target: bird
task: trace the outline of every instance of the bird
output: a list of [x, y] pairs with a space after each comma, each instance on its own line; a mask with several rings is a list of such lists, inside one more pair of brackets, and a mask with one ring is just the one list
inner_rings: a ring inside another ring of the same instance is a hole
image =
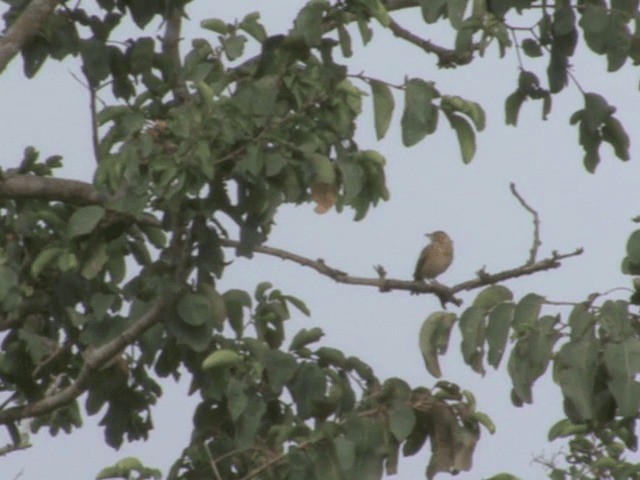
[[453, 261], [454, 253], [453, 242], [446, 232], [440, 230], [432, 233], [425, 234], [431, 241], [421, 252], [415, 268], [414, 277], [415, 281], [423, 281], [427, 279], [435, 281], [435, 278], [447, 270]]

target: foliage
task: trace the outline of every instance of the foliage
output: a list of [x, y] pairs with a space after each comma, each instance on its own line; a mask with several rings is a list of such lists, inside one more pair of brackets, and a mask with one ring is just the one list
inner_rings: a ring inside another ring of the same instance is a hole
[[[628, 60], [640, 64], [637, 2], [555, 2], [438, 0], [407, 2], [388, 0], [310, 1], [301, 9], [289, 33], [269, 36], [255, 12], [232, 24], [217, 18], [202, 20], [203, 37], [194, 40], [184, 58], [177, 54], [180, 22], [188, 1], [99, 0], [95, 11], [60, 2], [39, 23], [19, 24], [37, 1], [7, 1], [5, 43], [13, 39], [16, 24], [27, 34], [19, 45], [27, 78], [35, 77], [46, 60], [79, 57], [93, 100], [108, 85], [114, 100], [94, 115], [96, 170], [92, 186], [55, 178], [60, 156], [40, 160], [37, 149], [28, 146], [19, 167], [2, 172], [0, 179], [0, 390], [4, 397], [0, 420], [14, 435], [16, 421], [32, 417], [31, 430], [48, 429], [52, 435], [81, 427], [83, 415], [102, 412], [106, 443], [117, 449], [124, 442], [147, 438], [152, 428], [152, 407], [162, 394], [161, 379], [187, 372], [201, 400], [195, 411], [193, 437], [169, 472], [169, 478], [373, 479], [396, 472], [399, 456], [417, 455], [429, 439], [431, 452], [425, 475], [469, 470], [482, 427], [493, 433], [493, 421], [478, 410], [472, 393], [442, 379], [431, 387], [412, 387], [399, 378], [379, 380], [364, 361], [317, 342], [323, 335], [319, 327], [298, 331], [286, 347], [286, 322], [294, 311], [310, 315], [306, 304], [264, 282], [253, 292], [219, 289], [226, 267], [227, 223], [238, 232], [237, 255], [251, 257], [268, 239], [281, 204], [315, 202], [317, 212], [350, 207], [359, 221], [382, 200], [388, 199], [383, 156], [354, 142], [355, 125], [370, 91], [377, 139], [387, 134], [398, 97], [404, 99], [400, 122], [403, 144], [409, 148], [437, 131], [441, 115], [456, 134], [464, 164], [471, 162], [476, 151], [476, 135], [486, 124], [482, 106], [421, 78], [408, 78], [400, 85], [348, 71], [353, 48], [349, 25], [355, 24], [365, 46], [372, 39], [374, 24], [436, 56], [442, 68], [463, 68], [495, 44], [502, 56], [511, 48], [548, 60], [546, 87], [518, 54], [521, 69], [515, 90], [505, 101], [506, 123], [514, 126], [526, 100], [542, 100], [543, 120], [572, 78], [569, 64], [580, 39], [615, 72]], [[559, 265], [561, 255], [494, 278], [480, 272], [477, 286], [490, 284], [464, 312], [432, 312], [422, 327], [419, 344], [428, 371], [436, 378], [443, 376], [437, 359], [447, 351], [453, 325], [460, 327], [462, 359], [475, 371], [484, 375], [486, 362], [497, 369], [506, 355], [515, 406], [533, 402], [533, 384], [552, 366], [552, 376], [563, 392], [565, 417], [550, 429], [550, 439], [569, 438], [568, 468], [550, 465], [550, 478], [639, 478], [638, 467], [625, 461], [624, 452], [638, 447], [634, 428], [640, 405], [640, 325], [632, 307], [640, 297], [597, 304], [594, 297], [576, 305], [568, 316], [542, 313], [546, 299], [532, 292], [517, 301], [500, 281]], [[629, 138], [604, 96], [582, 90], [584, 102], [569, 120], [577, 126], [587, 171], [596, 171], [602, 142], [609, 143], [620, 160], [628, 160]], [[426, 24], [447, 21], [455, 33], [454, 46], [446, 49], [404, 30], [393, 18], [394, 10], [419, 6]], [[160, 473], [129, 457], [99, 472], [98, 478], [158, 478]], [[640, 271], [640, 235], [631, 235], [622, 270], [636, 276]], [[117, 26], [130, 20], [140, 29], [140, 35], [117, 43]], [[523, 12], [533, 21], [531, 29], [511, 29], [508, 18]], [[166, 35], [158, 42], [148, 27], [162, 20]], [[446, 304], [454, 294], [426, 286]], [[336, 279], [347, 275], [318, 265]], [[244, 52], [252, 44], [260, 53], [252, 58]], [[84, 409], [77, 400], [86, 391]]]

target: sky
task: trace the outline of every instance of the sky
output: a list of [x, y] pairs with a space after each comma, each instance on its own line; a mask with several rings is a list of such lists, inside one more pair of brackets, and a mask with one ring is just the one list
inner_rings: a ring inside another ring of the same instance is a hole
[[[509, 193], [511, 181], [541, 217], [541, 257], [585, 247], [583, 256], [566, 260], [561, 268], [505, 283], [519, 298], [532, 291], [556, 301], [581, 301], [590, 293], [630, 286], [630, 278], [621, 274], [620, 265], [640, 202], [638, 146], [632, 142], [630, 162], [622, 163], [606, 145], [601, 151], [602, 161], [594, 175], [585, 172], [575, 127], [569, 125], [569, 115], [583, 106], [580, 92], [573, 84], [555, 98], [549, 120], [541, 121], [541, 105], [528, 101], [522, 108], [517, 128], [504, 126], [504, 98], [515, 89], [519, 70], [514, 50], [499, 60], [496, 45], [471, 65], [453, 70], [439, 70], [433, 57], [377, 28], [372, 43], [364, 48], [353, 28], [354, 57], [348, 60], [350, 73], [362, 73], [398, 84], [407, 76], [435, 81], [441, 92], [480, 102], [487, 114], [487, 129], [478, 136], [478, 151], [471, 165], [462, 165], [455, 135], [442, 120], [436, 133], [412, 148], [402, 147], [399, 126], [403, 99], [396, 97], [396, 111], [389, 134], [379, 143], [375, 138], [370, 100], [366, 100], [357, 135], [359, 147], [379, 150], [387, 159], [387, 182], [392, 197], [356, 223], [350, 210], [317, 215], [311, 205], [281, 207], [268, 245], [318, 259], [353, 275], [375, 277], [373, 265], [383, 264], [390, 277], [410, 279], [426, 232], [445, 229], [454, 240], [456, 251], [454, 265], [438, 279], [448, 285], [472, 279], [479, 268], [494, 272], [520, 265], [528, 258], [532, 240], [532, 218]], [[257, 283], [268, 280], [283, 291], [303, 299], [313, 312], [310, 319], [295, 315], [288, 325], [289, 339], [299, 328], [319, 326], [327, 333], [320, 344], [339, 348], [370, 363], [380, 378], [401, 377], [414, 386], [432, 386], [437, 381], [426, 372], [417, 344], [419, 328], [429, 314], [440, 309], [437, 299], [427, 295], [411, 296], [406, 292], [381, 293], [372, 288], [340, 285], [304, 267], [257, 254], [253, 260], [237, 259], [227, 270], [220, 289], [242, 288], [252, 291]], [[79, 71], [78, 63], [48, 61], [34, 80], [23, 78], [21, 58], [15, 58], [0, 79], [0, 167], [18, 166], [24, 147], [32, 144], [46, 156], [60, 153], [65, 158], [64, 176], [90, 181], [93, 173], [87, 91], [71, 76]], [[491, 416], [499, 429], [493, 437], [484, 430], [474, 457], [474, 469], [455, 478], [462, 480], [484, 478], [505, 470], [526, 479], [543, 478], [543, 470], [531, 460], [540, 454], [551, 456], [562, 444], [546, 442], [547, 429], [562, 417], [559, 389], [547, 375], [534, 385], [534, 404], [519, 409], [511, 406], [506, 362], [481, 378], [462, 362], [459, 333], [455, 327], [447, 356], [440, 360], [444, 378], [474, 392], [480, 409]], [[192, 407], [198, 399], [187, 396], [187, 384], [164, 384], [165, 393], [154, 413], [155, 428], [148, 442], [126, 444], [117, 452], [104, 444], [98, 423], [101, 415], [86, 418], [86, 427], [62, 438], [40, 434], [32, 437], [33, 448], [0, 459], [0, 479], [93, 478], [101, 468], [131, 454], [166, 473], [171, 462], [190, 440]], [[619, 73], [607, 74], [605, 60], [581, 49], [573, 59], [573, 72], [584, 90], [602, 93], [618, 110], [617, 115], [632, 135], [640, 120], [637, 71], [627, 65]], [[283, 0], [274, 3], [193, 1], [183, 33], [187, 39], [198, 35], [215, 42], [215, 35], [199, 28], [199, 20], [215, 17], [230, 21], [258, 9], [270, 35], [287, 30], [303, 1]], [[433, 41], [450, 37], [449, 26], [424, 25], [417, 9], [392, 15], [406, 28]], [[430, 454], [426, 448], [416, 456], [400, 461], [398, 479], [421, 479]], [[544, 78], [545, 62], [525, 58], [526, 66]], [[627, 298], [627, 292], [616, 291], [605, 298]], [[461, 296], [468, 307], [477, 291]], [[559, 307], [547, 307], [546, 313], [567, 312]], [[528, 25], [526, 18], [515, 18], [513, 24]], [[121, 31], [125, 39], [136, 31]]]

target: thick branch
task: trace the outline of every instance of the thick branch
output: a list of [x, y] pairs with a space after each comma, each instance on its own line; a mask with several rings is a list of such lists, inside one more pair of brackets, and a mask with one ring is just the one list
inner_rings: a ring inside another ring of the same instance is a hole
[[0, 72], [2, 72], [13, 57], [23, 48], [25, 44], [35, 36], [53, 10], [60, 0], [32, 0], [26, 8], [15, 21], [2, 37], [0, 37]]
[[81, 181], [29, 175], [8, 175], [4, 178], [0, 179], [0, 198], [21, 199], [37, 199], [51, 201], [58, 201], [81, 205], [98, 204], [105, 200], [103, 196], [97, 191], [93, 185]]
[[[392, 290], [404, 290], [416, 293], [433, 293], [440, 299], [442, 304], [453, 303], [459, 306], [463, 302], [454, 295], [462, 291], [467, 291], [506, 280], [532, 274], [541, 271], [558, 268], [561, 264], [561, 260], [582, 254], [583, 250], [579, 249], [566, 254], [553, 253], [552, 257], [533, 263], [528, 263], [519, 267], [492, 274], [482, 271], [478, 272], [478, 278], [461, 283], [452, 287], [448, 287], [439, 283], [427, 283], [411, 280], [391, 279], [379, 274], [378, 278], [371, 278], [351, 276], [343, 271], [329, 266], [321, 259], [315, 260], [284, 250], [266, 246], [254, 247], [254, 251], [293, 262], [303, 266], [309, 267], [339, 283], [374, 287], [386, 292]], [[229, 239], [219, 239], [223, 246], [236, 248], [240, 245], [238, 241]]]
[[150, 328], [161, 320], [170, 302], [169, 298], [163, 297], [147, 312], [116, 338], [111, 341], [87, 354], [85, 358], [85, 363], [74, 383], [54, 394], [32, 403], [22, 406], [13, 407], [6, 410], [0, 411], [0, 423], [4, 424], [8, 422], [46, 414], [71, 402], [83, 393], [90, 385], [91, 380], [96, 372], [129, 345], [136, 341]]
[[182, 74], [182, 66], [180, 57], [179, 46], [182, 17], [182, 11], [178, 8], [174, 8], [170, 14], [166, 21], [165, 33], [162, 39], [162, 44], [163, 52], [169, 59], [173, 66], [173, 76], [171, 80], [171, 84], [174, 96], [177, 101], [181, 103], [189, 100], [189, 93]]

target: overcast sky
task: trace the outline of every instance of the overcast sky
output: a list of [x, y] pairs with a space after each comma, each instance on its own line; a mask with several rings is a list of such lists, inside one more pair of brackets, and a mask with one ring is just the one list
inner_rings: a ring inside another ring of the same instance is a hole
[[[454, 70], [437, 70], [435, 58], [377, 28], [373, 43], [363, 49], [356, 30], [352, 28], [355, 56], [349, 60], [350, 73], [362, 73], [400, 84], [406, 75], [435, 81], [440, 91], [480, 102], [487, 112], [487, 129], [478, 137], [478, 154], [471, 165], [462, 165], [455, 136], [442, 118], [437, 133], [409, 150], [401, 145], [399, 127], [403, 99], [396, 97], [396, 112], [389, 135], [381, 143], [375, 140], [369, 99], [356, 136], [360, 147], [380, 150], [388, 159], [387, 176], [391, 199], [374, 210], [361, 222], [354, 222], [351, 211], [316, 215], [312, 205], [282, 207], [268, 244], [326, 262], [353, 275], [375, 277], [373, 266], [382, 263], [391, 278], [410, 278], [426, 232], [443, 229], [454, 239], [457, 254], [453, 265], [439, 280], [450, 285], [469, 279], [484, 265], [489, 273], [520, 265], [528, 258], [532, 240], [532, 218], [509, 193], [509, 182], [515, 182], [521, 194], [541, 214], [542, 256], [584, 247], [584, 256], [568, 260], [561, 269], [506, 283], [518, 297], [532, 291], [559, 301], [580, 301], [591, 293], [631, 284], [620, 271], [626, 240], [635, 227], [630, 219], [639, 213], [638, 146], [632, 143], [630, 163], [619, 162], [608, 147], [602, 147], [602, 161], [594, 176], [584, 171], [576, 129], [568, 124], [570, 114], [583, 106], [579, 92], [572, 84], [554, 102], [549, 121], [541, 121], [541, 104], [528, 102], [522, 108], [518, 129], [504, 126], [503, 101], [517, 84], [518, 64], [513, 49], [500, 61], [495, 46], [471, 65]], [[257, 255], [253, 261], [237, 260], [227, 271], [219, 289], [242, 288], [252, 291], [258, 282], [268, 280], [283, 291], [302, 298], [312, 310], [312, 319], [295, 317], [288, 326], [289, 338], [301, 327], [321, 326], [326, 334], [321, 344], [339, 348], [370, 363], [380, 378], [399, 376], [414, 385], [432, 386], [436, 381], [425, 371], [417, 344], [418, 330], [428, 314], [441, 308], [435, 298], [399, 292], [381, 293], [371, 288], [340, 285], [294, 264]], [[79, 71], [78, 63], [48, 61], [34, 81], [23, 78], [21, 58], [16, 58], [0, 77], [0, 166], [5, 169], [19, 164], [24, 146], [33, 145], [45, 155], [60, 154], [65, 157], [64, 175], [90, 181], [93, 173], [87, 92], [71, 76]], [[531, 462], [535, 455], [552, 454], [561, 443], [546, 444], [547, 429], [563, 416], [559, 391], [548, 375], [534, 385], [534, 404], [520, 409], [511, 406], [505, 358], [500, 369], [481, 378], [462, 363], [456, 326], [447, 357], [441, 361], [444, 378], [476, 393], [479, 409], [493, 417], [499, 431], [492, 436], [483, 430], [471, 473], [457, 475], [457, 480], [478, 479], [506, 470], [525, 479], [542, 478], [542, 470]], [[131, 454], [166, 474], [170, 463], [189, 442], [194, 398], [188, 398], [185, 385], [164, 384], [165, 395], [153, 414], [156, 427], [147, 443], [126, 444], [117, 453], [103, 443], [98, 415], [86, 419], [86, 428], [54, 439], [43, 433], [32, 438], [35, 447], [1, 458], [0, 479], [38, 480], [42, 478], [94, 478], [99, 469]], [[638, 73], [628, 66], [614, 74], [607, 74], [605, 59], [580, 51], [573, 60], [574, 73], [585, 90], [602, 93], [618, 110], [617, 114], [632, 135], [640, 121], [640, 104], [637, 97]], [[184, 37], [203, 36], [215, 42], [215, 35], [199, 28], [200, 19], [216, 17], [231, 21], [259, 8], [270, 35], [287, 30], [302, 1], [269, 2], [196, 2], [187, 10], [192, 21], [185, 25]], [[402, 25], [433, 41], [450, 36], [449, 28], [423, 25], [418, 9], [393, 15]], [[397, 479], [421, 479], [430, 454], [425, 448], [417, 457], [401, 460]], [[544, 79], [545, 61], [525, 60], [527, 67]], [[467, 307], [478, 292], [463, 296]], [[133, 31], [120, 31], [123, 38], [135, 35]], [[607, 298], [627, 298], [625, 291]], [[513, 24], [526, 25], [524, 20], [513, 19]]]

